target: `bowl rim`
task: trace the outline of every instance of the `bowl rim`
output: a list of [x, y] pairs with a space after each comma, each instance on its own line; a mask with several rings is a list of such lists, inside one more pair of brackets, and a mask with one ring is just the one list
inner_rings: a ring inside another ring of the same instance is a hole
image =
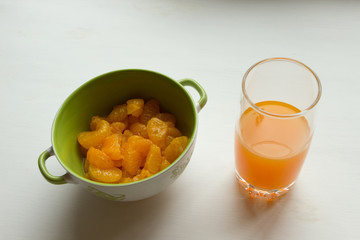
[[[197, 135], [198, 126], [198, 122], [196, 106], [193, 99], [188, 91], [177, 81], [163, 74], [151, 70], [136, 68], [132, 68], [130, 69], [123, 69], [107, 72], [90, 79], [82, 84], [77, 88], [69, 95], [66, 98], [60, 106], [58, 110], [55, 115], [52, 125], [51, 130], [51, 144], [56, 158], [63, 168], [69, 173], [73, 176], [82, 181], [99, 186], [104, 187], [122, 187], [140, 184], [146, 182], [151, 181], [156, 178], [159, 177], [174, 167], [183, 157], [189, 150], [194, 143]], [[116, 73], [124, 72], [128, 72], [131, 71], [136, 71], [145, 72], [161, 76], [161, 77], [165, 78], [178, 87], [183, 91], [189, 100], [190, 100], [194, 118], [194, 129], [189, 137], [189, 141], [187, 146], [180, 156], [166, 168], [151, 176], [147, 178], [138, 181], [126, 183], [106, 183], [98, 182], [88, 179], [83, 176], [81, 176], [65, 166], [58, 156], [57, 151], [54, 144], [55, 141], [54, 134], [58, 117], [62, 112], [65, 107], [82, 89], [96, 81], [109, 75]]]

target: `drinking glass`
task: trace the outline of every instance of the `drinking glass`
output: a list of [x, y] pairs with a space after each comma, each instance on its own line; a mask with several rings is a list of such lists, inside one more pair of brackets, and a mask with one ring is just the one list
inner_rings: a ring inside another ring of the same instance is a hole
[[250, 67], [245, 74], [242, 81], [242, 94], [240, 102], [240, 113], [236, 122], [235, 133], [235, 170], [238, 181], [252, 197], [263, 197], [269, 200], [273, 200], [290, 190], [293, 186], [299, 174], [310, 146], [314, 130], [314, 121], [317, 104], [321, 95], [321, 84], [319, 78], [311, 69], [301, 62], [287, 58], [270, 58], [259, 62]]

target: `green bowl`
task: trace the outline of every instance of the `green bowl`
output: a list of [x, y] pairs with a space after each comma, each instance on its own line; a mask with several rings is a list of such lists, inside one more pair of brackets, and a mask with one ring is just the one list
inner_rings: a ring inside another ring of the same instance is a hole
[[[110, 72], [91, 79], [76, 90], [67, 98], [60, 108], [55, 117], [52, 128], [52, 146], [46, 150], [39, 156], [38, 163], [40, 171], [46, 180], [54, 184], [74, 183], [97, 195], [108, 199], [120, 201], [132, 201], [147, 198], [160, 192], [177, 179], [187, 165], [194, 149], [197, 132], [197, 113], [206, 105], [207, 95], [203, 88], [195, 80], [187, 79], [176, 81], [166, 76], [152, 71], [137, 69], [128, 69]], [[174, 114], [177, 120], [177, 126], [183, 134], [189, 137], [189, 143], [183, 154], [166, 169], [146, 179], [137, 182], [122, 184], [109, 184], [92, 181], [84, 177], [83, 160], [77, 141], [77, 136], [80, 132], [88, 130], [91, 117], [95, 115], [107, 115], [115, 105], [123, 103], [132, 98], [155, 99], [159, 100], [162, 111]], [[54, 155], [67, 173], [62, 176], [55, 176], [49, 173], [45, 166], [45, 160]], [[199, 93], [200, 99], [195, 103], [184, 86], [192, 87]]]

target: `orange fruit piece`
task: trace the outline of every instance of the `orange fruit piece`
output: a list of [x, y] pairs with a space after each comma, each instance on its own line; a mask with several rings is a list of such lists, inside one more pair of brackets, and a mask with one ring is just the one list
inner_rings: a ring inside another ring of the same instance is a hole
[[152, 174], [159, 172], [160, 168], [161, 160], [162, 162], [161, 150], [159, 147], [154, 144], [152, 144], [146, 158], [144, 169], [146, 169]]
[[139, 117], [136, 117], [132, 115], [129, 115], [128, 118], [128, 126], [131, 126], [132, 124], [140, 121]]
[[114, 122], [110, 124], [111, 131], [112, 133], [116, 133], [120, 134], [125, 130], [126, 126], [126, 124], [122, 122]]
[[137, 117], [138, 117], [142, 114], [144, 106], [144, 100], [142, 99], [131, 99], [127, 101], [127, 114], [130, 115]]
[[78, 148], [82, 156], [86, 156], [88, 149], [85, 149], [83, 146], [79, 145], [79, 148]]
[[84, 175], [84, 177], [91, 180], [91, 179], [88, 172], [87, 171]]
[[149, 151], [152, 144], [152, 142], [148, 139], [146, 139], [140, 136], [134, 135], [128, 139], [128, 143], [132, 145], [141, 155], [142, 159], [140, 166], [140, 167], [144, 167], [146, 156], [147, 156]]
[[132, 180], [134, 181], [138, 181], [149, 177], [153, 175], [146, 169], [142, 169], [140, 173], [139, 173], [135, 176], [134, 176]]
[[122, 172], [119, 168], [115, 167], [114, 167], [107, 169], [102, 169], [90, 164], [89, 167], [89, 172], [88, 170], [89, 178], [92, 180], [105, 183], [115, 183], [120, 181], [122, 177]]
[[97, 127], [97, 126], [100, 122], [101, 120], [105, 120], [105, 118], [103, 117], [97, 116], [93, 116], [90, 123], [90, 129], [91, 131], [95, 131]]
[[142, 161], [142, 157], [140, 153], [132, 145], [128, 143], [126, 143], [124, 149], [124, 158], [122, 164], [122, 168], [131, 176], [133, 176], [137, 174], [137, 172], [140, 168], [141, 163]]
[[169, 135], [166, 137], [166, 140], [165, 145], [163, 149], [166, 149], [167, 145], [168, 147], [169, 145], [172, 141], [172, 140], [175, 138]]
[[125, 104], [121, 104], [123, 105], [118, 105], [113, 108], [113, 109], [107, 117], [107, 121], [111, 123], [114, 122], [124, 122], [127, 118], [128, 114], [127, 113], [127, 105]]
[[165, 169], [169, 166], [170, 166], [171, 163], [168, 161], [167, 160], [164, 156], [162, 156], [162, 160], [160, 164], [160, 170], [164, 170]]
[[114, 160], [113, 163], [114, 161], [114, 166], [120, 168], [122, 167], [122, 161], [124, 160], [120, 159], [122, 160]]
[[149, 151], [151, 144], [152, 144], [150, 140], [144, 138], [136, 135], [134, 135], [130, 137], [125, 145], [124, 150], [124, 158], [122, 164], [123, 169], [132, 176], [136, 175], [140, 167], [144, 166], [145, 162], [145, 159]]
[[93, 147], [90, 147], [87, 153], [87, 160], [89, 161], [89, 165], [93, 165], [98, 168], [104, 169], [108, 169], [114, 167], [114, 164], [110, 157], [107, 154], [100, 150]]
[[188, 143], [188, 138], [185, 136], [181, 136], [183, 137], [177, 137], [173, 139], [169, 145], [170, 146], [167, 146], [163, 153], [163, 156], [171, 163], [177, 159], [182, 153], [185, 149]]
[[138, 135], [144, 137], [144, 138], [148, 138], [148, 135], [146, 125], [143, 124], [139, 122], [137, 122], [130, 125], [129, 129], [134, 135]]
[[120, 148], [120, 144], [121, 140], [118, 134], [112, 134], [104, 139], [104, 141], [101, 150], [102, 151], [108, 155], [112, 160], [116, 160], [117, 161], [122, 159], [123, 157], [123, 155]]
[[125, 177], [127, 178], [122, 178], [120, 182], [123, 183], [128, 183], [133, 182], [133, 179], [130, 177]]
[[86, 149], [88, 149], [91, 147], [99, 147], [102, 143], [105, 138], [111, 134], [110, 124], [107, 121], [103, 120], [99, 120], [96, 124], [96, 130], [92, 131], [88, 131], [82, 132], [79, 134], [77, 138], [80, 145]]
[[180, 130], [175, 127], [169, 127], [168, 130], [168, 136], [175, 137], [173, 138], [178, 137], [182, 136], [182, 134]]
[[129, 130], [125, 130], [122, 136], [122, 140], [121, 145], [124, 145], [128, 140], [132, 135], [133, 137], [133, 133]]
[[132, 176], [130, 176], [127, 172], [123, 170], [122, 173], [122, 177], [120, 181], [120, 183], [128, 183], [133, 182]]
[[161, 148], [163, 148], [166, 144], [166, 139], [168, 132], [168, 125], [164, 122], [159, 119], [154, 117], [149, 120], [147, 124], [147, 130], [149, 138], [152, 142]]
[[144, 124], [148, 124], [147, 123], [150, 119], [154, 117], [158, 114], [160, 113], [160, 106], [159, 102], [155, 99], [149, 99], [144, 105], [143, 113], [140, 116], [140, 122]]
[[87, 173], [89, 168], [89, 163], [88, 159], [85, 159], [83, 164], [85, 173]]
[[160, 113], [155, 116], [156, 117], [165, 122], [169, 122], [173, 123], [174, 127], [176, 123], [176, 118], [173, 114], [167, 113]]

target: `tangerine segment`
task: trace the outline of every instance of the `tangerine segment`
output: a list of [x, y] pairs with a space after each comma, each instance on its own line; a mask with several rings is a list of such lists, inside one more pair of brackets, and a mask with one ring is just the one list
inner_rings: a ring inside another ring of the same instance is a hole
[[175, 127], [175, 124], [171, 122], [168, 121], [168, 122], [165, 123], [169, 126], [167, 127]]
[[115, 167], [114, 167], [107, 169], [102, 169], [90, 164], [89, 167], [88, 172], [90, 179], [96, 181], [106, 183], [115, 183], [120, 181], [122, 176], [122, 172], [119, 168]]
[[91, 131], [95, 131], [97, 127], [101, 120], [105, 120], [105, 118], [103, 117], [97, 116], [93, 116], [90, 123], [90, 129]]
[[137, 122], [130, 125], [129, 129], [133, 134], [141, 136], [145, 138], [148, 138], [148, 135], [146, 125], [143, 124], [139, 122]]
[[114, 166], [120, 168], [122, 167], [122, 161], [124, 160], [120, 159], [122, 160], [114, 160], [113, 163], [114, 161]]
[[118, 105], [114, 107], [112, 111], [107, 117], [107, 121], [111, 122], [109, 123], [116, 122], [124, 122], [127, 118], [127, 105], [125, 104], [121, 104], [123, 105]]
[[143, 112], [140, 116], [140, 122], [144, 124], [148, 124], [147, 123], [150, 119], [154, 117], [158, 114], [160, 113], [160, 106], [159, 102], [155, 99], [150, 99], [145, 103]]
[[169, 127], [168, 130], [168, 136], [175, 137], [179, 137], [183, 135], [180, 130], [175, 127]]
[[124, 158], [122, 164], [123, 170], [124, 170], [131, 176], [135, 176], [140, 168], [141, 163], [143, 158], [140, 152], [137, 151], [132, 144], [126, 143], [124, 149]]
[[138, 117], [142, 114], [144, 106], [144, 100], [142, 99], [131, 99], [127, 101], [127, 114], [130, 115], [137, 117]]
[[150, 148], [149, 152], [146, 158], [144, 169], [147, 169], [151, 174], [155, 174], [156, 173], [160, 170], [160, 166], [162, 159], [161, 153], [161, 149], [157, 146], [154, 144], [152, 144]]
[[131, 115], [129, 116], [128, 117], [128, 126], [130, 126], [135, 123], [140, 121], [139, 117], [136, 117], [132, 115]]
[[133, 137], [133, 133], [129, 130], [125, 130], [122, 136], [122, 141], [121, 145], [124, 145], [128, 140], [132, 135]]
[[114, 164], [110, 157], [107, 154], [100, 150], [93, 147], [90, 147], [87, 153], [87, 160], [88, 160], [90, 165], [94, 165], [95, 166], [102, 169], [106, 169], [114, 167]]
[[153, 175], [147, 170], [146, 169], [142, 169], [140, 173], [139, 173], [135, 176], [133, 177], [132, 181], [138, 181], [149, 177]]
[[151, 144], [152, 144], [150, 140], [144, 138], [136, 135], [132, 135], [128, 140], [124, 147], [124, 158], [122, 164], [124, 170], [132, 176], [136, 175], [141, 166], [142, 167], [144, 166], [146, 157], [149, 151]]
[[174, 138], [175, 137], [173, 137], [169, 135], [166, 137], [166, 142], [164, 148], [165, 150], [166, 148], [166, 147], [170, 145], [170, 144]]
[[133, 179], [130, 177], [124, 177], [126, 178], [122, 178], [120, 182], [121, 183], [128, 183], [133, 182]]
[[96, 130], [92, 131], [88, 131], [82, 132], [78, 135], [78, 141], [80, 145], [86, 149], [88, 149], [91, 147], [99, 147], [102, 143], [105, 138], [111, 134], [110, 124], [107, 121], [103, 120], [99, 120], [96, 124]]
[[87, 173], [89, 168], [89, 163], [88, 159], [85, 159], [84, 162], [84, 169], [85, 173]]
[[173, 114], [167, 113], [160, 113], [156, 115], [156, 117], [165, 122], [171, 122], [175, 127], [176, 122], [176, 118]]
[[164, 122], [159, 119], [154, 117], [149, 120], [147, 124], [147, 130], [149, 138], [152, 142], [161, 148], [165, 147], [166, 143], [166, 139], [168, 132], [168, 125]]
[[185, 149], [188, 143], [188, 138], [185, 136], [181, 136], [183, 137], [178, 137], [173, 139], [171, 143], [166, 148], [163, 153], [164, 157], [171, 163], [177, 159], [182, 153]]
[[112, 133], [116, 133], [121, 134], [126, 128], [126, 124], [122, 122], [114, 122], [110, 124], [111, 131]]
[[126, 183], [133, 182], [133, 180], [132, 176], [130, 176], [127, 172], [123, 170], [122, 175], [122, 179], [121, 177], [120, 183]]
[[112, 134], [104, 139], [104, 141], [101, 150], [102, 151], [108, 155], [112, 160], [116, 160], [117, 161], [122, 159], [123, 157], [123, 155], [120, 148], [120, 144], [121, 140], [118, 134]]
[[162, 156], [162, 160], [160, 164], [160, 169], [163, 170], [169, 166], [170, 166], [171, 163], [168, 161], [167, 160], [164, 156]]
[[151, 141], [140, 136], [134, 135], [128, 139], [128, 144], [130, 144], [135, 150], [141, 154], [142, 160], [140, 166], [141, 167], [143, 167], [145, 163], [145, 160], [151, 147], [152, 143]]

